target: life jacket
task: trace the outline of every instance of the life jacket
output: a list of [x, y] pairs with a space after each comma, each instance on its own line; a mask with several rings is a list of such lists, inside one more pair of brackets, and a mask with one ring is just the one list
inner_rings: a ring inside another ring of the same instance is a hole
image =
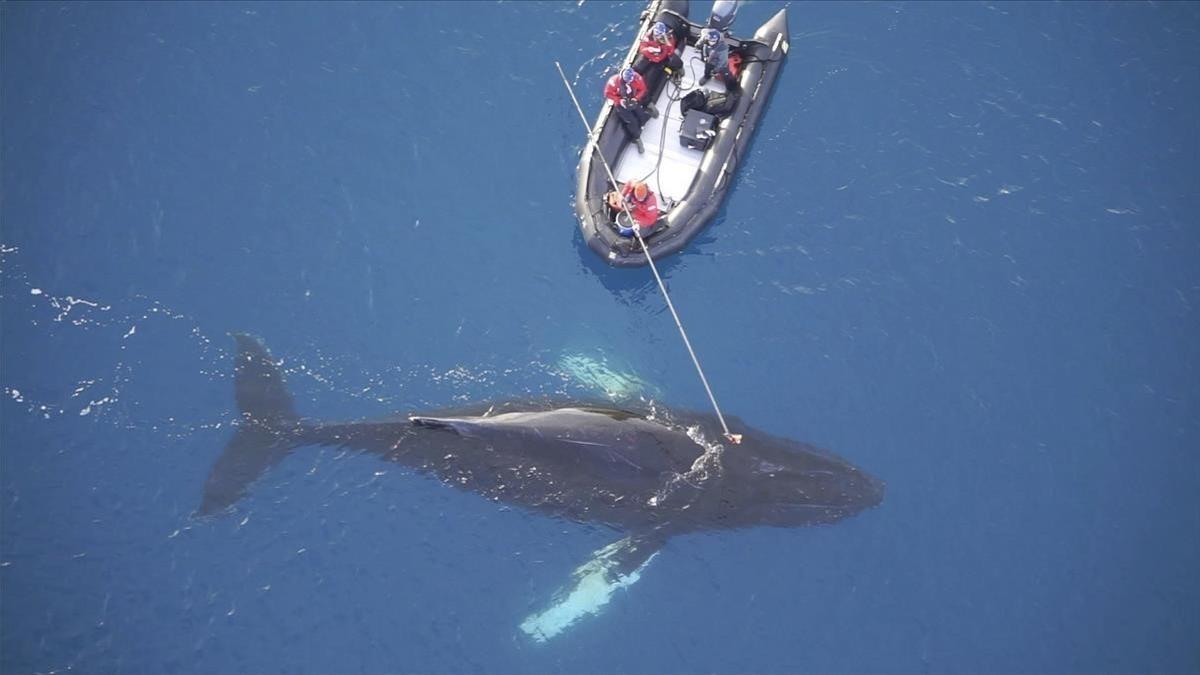
[[670, 57], [675, 51], [676, 45], [674, 36], [668, 32], [666, 42], [660, 42], [648, 34], [641, 42], [639, 46], [639, 53], [648, 60], [654, 63], [661, 63]]
[[654, 225], [660, 216], [656, 198], [651, 190], [647, 189], [645, 198], [640, 200], [636, 197], [631, 183], [627, 183], [622, 190], [623, 197], [627, 199], [630, 206], [630, 211], [634, 219], [644, 228]]
[[634, 78], [631, 82], [627, 83], [622, 79], [619, 72], [608, 79], [605, 88], [605, 96], [615, 103], [620, 103], [622, 100], [631, 98], [640, 100], [646, 91], [646, 85], [644, 80], [640, 74], [635, 74]]
[[740, 70], [743, 60], [741, 55], [737, 53], [731, 52], [728, 59], [728, 69], [735, 79], [740, 76]]

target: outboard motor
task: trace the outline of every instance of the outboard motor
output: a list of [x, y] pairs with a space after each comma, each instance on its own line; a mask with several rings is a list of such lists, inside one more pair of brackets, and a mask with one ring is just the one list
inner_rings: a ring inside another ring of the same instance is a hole
[[738, 8], [738, 0], [716, 0], [713, 5], [707, 27], [716, 29], [724, 33], [728, 32], [735, 20]]

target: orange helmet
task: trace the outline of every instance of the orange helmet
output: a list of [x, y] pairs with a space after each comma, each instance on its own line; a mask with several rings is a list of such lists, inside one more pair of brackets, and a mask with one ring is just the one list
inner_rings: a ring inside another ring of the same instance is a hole
[[649, 190], [645, 182], [634, 182], [632, 193], [635, 198], [639, 201], [643, 201], [647, 198]]

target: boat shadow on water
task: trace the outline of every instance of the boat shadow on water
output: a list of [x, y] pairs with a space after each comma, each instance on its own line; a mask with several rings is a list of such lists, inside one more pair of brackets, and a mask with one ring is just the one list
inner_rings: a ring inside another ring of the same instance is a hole
[[[641, 307], [649, 300], [654, 300], [659, 293], [654, 277], [648, 270], [616, 270], [596, 256], [582, 256], [581, 261], [585, 270], [611, 292], [618, 301], [630, 307]], [[671, 257], [663, 260], [655, 260], [655, 265], [665, 282], [669, 282], [673, 273], [686, 268], [689, 255]], [[582, 242], [582, 235], [577, 232], [576, 237]]]

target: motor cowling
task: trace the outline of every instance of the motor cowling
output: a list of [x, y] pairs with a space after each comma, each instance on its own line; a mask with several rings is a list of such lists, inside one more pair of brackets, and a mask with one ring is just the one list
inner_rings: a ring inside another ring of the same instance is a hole
[[738, 8], [738, 0], [716, 0], [713, 4], [707, 27], [714, 28], [723, 32], [727, 32], [731, 27], [735, 20]]

